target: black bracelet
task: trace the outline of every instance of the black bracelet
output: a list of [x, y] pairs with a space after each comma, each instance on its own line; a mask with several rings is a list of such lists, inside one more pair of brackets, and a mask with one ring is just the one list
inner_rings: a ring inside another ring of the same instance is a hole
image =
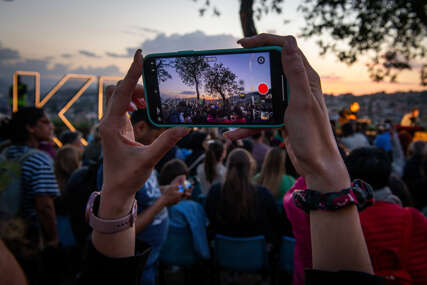
[[330, 211], [337, 210], [350, 205], [356, 205], [359, 211], [363, 210], [374, 203], [373, 191], [371, 186], [367, 183], [361, 180], [353, 180], [351, 187], [342, 190], [338, 192], [332, 192], [324, 193], [314, 190], [307, 189], [305, 190], [296, 190], [293, 194], [293, 200], [295, 205], [307, 213], [312, 210], [326, 210]]

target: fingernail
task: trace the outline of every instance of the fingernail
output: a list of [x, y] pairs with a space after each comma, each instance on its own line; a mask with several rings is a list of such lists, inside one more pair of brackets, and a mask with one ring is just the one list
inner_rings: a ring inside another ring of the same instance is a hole
[[295, 38], [291, 36], [290, 36], [288, 37], [287, 37], [285, 42], [284, 53], [290, 55], [295, 53], [299, 50], [298, 49], [297, 43]]
[[142, 51], [141, 49], [137, 49], [137, 51], [135, 53], [134, 57], [134, 61], [136, 61], [140, 60]]

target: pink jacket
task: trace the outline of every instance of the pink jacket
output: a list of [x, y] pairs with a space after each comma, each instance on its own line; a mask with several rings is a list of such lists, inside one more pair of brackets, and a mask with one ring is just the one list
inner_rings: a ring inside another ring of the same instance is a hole
[[283, 201], [284, 206], [287, 216], [291, 223], [294, 236], [296, 240], [294, 256], [294, 264], [293, 285], [304, 285], [304, 268], [312, 268], [311, 251], [310, 226], [309, 216], [305, 214], [305, 212], [295, 206], [292, 200], [292, 193], [298, 189], [306, 189], [305, 181], [303, 177], [300, 177], [285, 195]]

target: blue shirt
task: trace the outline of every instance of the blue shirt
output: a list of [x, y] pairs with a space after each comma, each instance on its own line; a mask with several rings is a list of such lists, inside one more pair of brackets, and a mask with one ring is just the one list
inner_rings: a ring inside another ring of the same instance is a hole
[[374, 144], [375, 146], [383, 148], [386, 152], [391, 151], [392, 148], [391, 143], [391, 136], [389, 132], [384, 132], [376, 137]]

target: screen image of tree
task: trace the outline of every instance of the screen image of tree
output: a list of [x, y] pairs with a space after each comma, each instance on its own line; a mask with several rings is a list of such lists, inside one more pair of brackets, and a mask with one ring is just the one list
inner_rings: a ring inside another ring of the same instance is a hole
[[161, 101], [162, 119], [164, 123], [177, 124], [181, 123], [202, 124], [243, 124], [256, 123], [263, 124], [273, 120], [270, 65], [269, 53], [265, 52], [198, 56], [188, 56], [156, 59], [157, 76], [159, 84], [159, 92]]

